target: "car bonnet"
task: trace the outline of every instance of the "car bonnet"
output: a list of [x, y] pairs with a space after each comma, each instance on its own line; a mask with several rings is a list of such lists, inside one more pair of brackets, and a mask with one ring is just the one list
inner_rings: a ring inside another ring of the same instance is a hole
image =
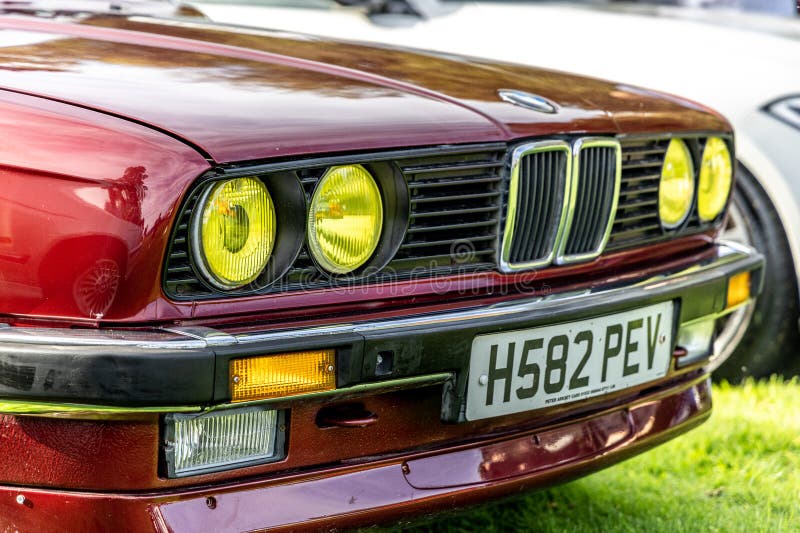
[[[191, 144], [209, 158], [221, 163], [318, 153], [457, 143], [503, 141], [520, 137], [573, 132], [610, 133], [641, 128], [643, 110], [658, 127], [680, 129], [719, 127], [723, 122], [682, 101], [661, 99], [653, 93], [551, 71], [485, 62], [459, 57], [353, 44], [293, 34], [219, 26], [196, 22], [138, 17], [92, 17], [77, 23], [13, 16], [0, 18], [0, 87], [95, 109], [154, 127]], [[525, 90], [555, 102], [557, 113], [545, 113], [506, 103], [497, 96], [500, 88]]]

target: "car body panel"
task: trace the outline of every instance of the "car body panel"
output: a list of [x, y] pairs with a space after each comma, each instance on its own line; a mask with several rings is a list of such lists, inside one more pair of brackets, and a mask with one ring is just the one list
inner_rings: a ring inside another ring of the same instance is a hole
[[[132, 122], [40, 98], [0, 90], [0, 115], [4, 140], [0, 145], [3, 185], [0, 197], [6, 207], [0, 216], [0, 305], [6, 315], [26, 315], [40, 320], [66, 318], [93, 323], [112, 313], [114, 303], [124, 299], [130, 307], [147, 309], [160, 295], [158, 278], [172, 218], [187, 186], [210, 165], [201, 155], [183, 143]], [[90, 158], [80, 156], [90, 149], [97, 155]]]
[[[496, 141], [557, 131], [617, 132], [616, 114], [620, 119], [648, 104], [660, 128], [714, 129], [720, 126], [685, 102], [672, 104], [645, 90], [612, 92], [606, 82], [533, 69], [474, 63], [467, 60], [359, 47], [308, 38], [240, 34], [196, 23], [152, 23], [102, 17], [79, 26], [6, 18], [6, 28], [41, 33], [43, 42], [19, 47], [4, 47], [5, 59], [0, 54], [0, 86], [91, 107], [152, 125], [188, 140], [220, 163], [334, 151], [348, 150]], [[559, 114], [547, 115], [516, 107], [497, 98], [498, 87], [520, 87], [555, 101], [561, 108]], [[36, 66], [24, 69], [13, 68], [20, 56], [37, 57]], [[453, 68], [472, 81], [467, 85], [442, 74]], [[605, 101], [586, 100], [586, 94], [606, 94]], [[48, 64], [47, 57], [58, 57], [59, 65]], [[86, 87], [85, 78], [94, 79], [91, 89]], [[394, 126], [388, 131], [381, 125], [390, 122]], [[349, 133], [344, 139], [340, 132], [346, 126]], [[309, 128], [317, 133], [308, 137]], [[327, 60], [334, 55], [336, 64]]]

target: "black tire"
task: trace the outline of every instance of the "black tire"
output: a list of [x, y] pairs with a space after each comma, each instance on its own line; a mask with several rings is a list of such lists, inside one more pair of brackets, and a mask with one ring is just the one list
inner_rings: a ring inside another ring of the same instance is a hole
[[800, 315], [796, 274], [786, 235], [772, 203], [758, 182], [749, 171], [739, 164], [737, 170], [737, 181], [732, 200], [732, 210], [738, 210], [746, 239], [766, 257], [766, 267], [763, 291], [755, 306], [743, 313], [730, 318], [740, 330], [746, 328], [729, 359], [715, 371], [715, 378], [738, 382], [749, 375], [758, 378], [773, 374], [794, 375], [800, 370], [800, 334], [798, 330], [798, 319]]

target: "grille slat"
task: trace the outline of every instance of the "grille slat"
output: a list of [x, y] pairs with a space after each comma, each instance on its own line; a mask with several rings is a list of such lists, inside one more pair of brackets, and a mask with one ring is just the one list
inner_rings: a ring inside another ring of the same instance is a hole
[[504, 164], [500, 161], [494, 161], [492, 162], [485, 162], [458, 164], [453, 164], [421, 166], [401, 166], [402, 172], [406, 175], [438, 173], [449, 172], [455, 172], [462, 173], [469, 170], [499, 169]]
[[497, 197], [501, 194], [498, 190], [493, 192], [479, 193], [470, 194], [450, 195], [440, 193], [433, 196], [421, 198], [411, 198], [412, 211], [416, 205], [424, 203], [443, 202], [460, 202], [484, 199], [492, 199]]
[[[536, 232], [540, 225], [541, 217], [547, 207], [541, 205], [543, 194], [544, 180], [536, 181], [521, 180], [519, 184], [520, 190], [520, 198], [526, 198], [535, 197], [535, 202], [531, 206], [540, 206], [542, 207], [531, 209], [518, 209], [519, 214], [522, 216], [521, 225], [523, 229], [522, 235], [520, 236], [522, 249], [521, 255], [525, 257], [534, 257], [539, 252], [535, 249], [537, 236]], [[526, 158], [522, 166], [528, 174], [532, 176], [538, 175], [539, 158]], [[525, 205], [518, 201], [518, 205]], [[545, 166], [543, 160], [541, 165]], [[542, 157], [546, 158], [547, 154]]]
[[570, 237], [570, 241], [567, 246], [567, 254], [572, 254], [585, 249], [587, 245], [586, 242], [590, 236], [586, 229], [591, 227], [587, 222], [591, 219], [592, 209], [590, 203], [590, 199], [596, 196], [601, 185], [598, 178], [596, 165], [594, 160], [597, 155], [595, 151], [586, 149], [585, 151], [585, 158], [581, 163], [581, 167], [579, 176], [582, 180], [578, 186], [579, 191], [578, 200], [576, 207], [576, 211], [578, 215], [578, 223], [573, 226]]
[[411, 219], [421, 219], [437, 217], [451, 217], [458, 214], [465, 215], [492, 213], [496, 213], [498, 210], [498, 206], [483, 206], [483, 207], [455, 209], [445, 209], [440, 211], [430, 212], [423, 212], [411, 213]]
[[436, 232], [441, 231], [460, 230], [483, 227], [491, 227], [497, 225], [497, 219], [490, 219], [485, 221], [461, 223], [450, 224], [446, 224], [438, 226], [424, 226], [410, 227], [407, 231], [411, 233]]
[[627, 215], [616, 219], [614, 227], [623, 226], [631, 223], [650, 218], [651, 219], [658, 219], [650, 212], [645, 212], [632, 215]]
[[502, 178], [499, 176], [492, 176], [473, 179], [455, 179], [421, 182], [409, 182], [408, 185], [409, 190], [413, 191], [423, 189], [446, 187], [456, 187], [466, 185], [475, 185], [489, 183], [496, 183], [500, 182]]
[[[444, 240], [430, 241], [412, 241], [403, 243], [400, 247], [401, 250], [405, 250], [415, 248], [449, 245], [453, 244], [452, 239], [442, 239]], [[495, 235], [487, 235], [485, 236], [480, 236], [472, 237], [472, 242], [487, 241], [495, 239]]]
[[620, 192], [620, 199], [625, 198], [636, 195], [653, 194], [657, 194], [659, 189], [658, 185], [653, 186], [649, 186], [645, 187], [639, 186], [628, 186]]

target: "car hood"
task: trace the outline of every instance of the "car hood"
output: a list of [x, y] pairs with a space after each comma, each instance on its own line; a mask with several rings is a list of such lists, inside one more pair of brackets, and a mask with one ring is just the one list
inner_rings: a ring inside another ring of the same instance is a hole
[[321, 34], [331, 37], [357, 36], [361, 40], [465, 54], [573, 72], [657, 89], [684, 96], [719, 110], [738, 127], [745, 126], [749, 114], [775, 99], [800, 92], [800, 20], [724, 10], [709, 10], [616, 3], [609, 4], [553, 2], [446, 2], [456, 10], [447, 14], [434, 16], [405, 27], [378, 26], [356, 10], [277, 9], [273, 7], [233, 4], [204, 0], [199, 9], [214, 21]]
[[[314, 153], [468, 142], [487, 142], [565, 132], [613, 133], [651, 127], [679, 130], [723, 128], [726, 122], [703, 112], [703, 108], [674, 98], [666, 100], [651, 92], [590, 79], [526, 67], [469, 60], [464, 58], [372, 47], [258, 30], [244, 31], [191, 22], [118, 17], [94, 17], [72, 24], [10, 15], [0, 18], [0, 87], [94, 109], [151, 126], [190, 143], [209, 158], [221, 163]], [[499, 88], [521, 89], [549, 98], [560, 107], [556, 114], [546, 114], [505, 103], [496, 95]]]

